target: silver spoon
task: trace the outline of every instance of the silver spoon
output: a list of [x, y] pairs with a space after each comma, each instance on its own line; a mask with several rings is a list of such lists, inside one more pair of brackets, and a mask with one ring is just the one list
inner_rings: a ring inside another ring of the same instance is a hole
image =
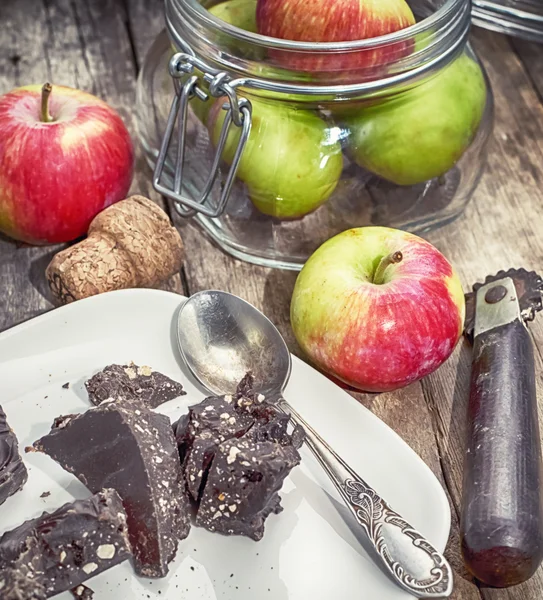
[[362, 478], [351, 469], [282, 396], [291, 372], [291, 355], [282, 336], [272, 323], [255, 307], [238, 297], [225, 292], [211, 290], [196, 293], [182, 305], [178, 317], [178, 340], [181, 353], [189, 369], [200, 383], [211, 392], [217, 394], [233, 393], [243, 376], [249, 371], [253, 373], [259, 392], [265, 395], [267, 400], [276, 402], [279, 408], [291, 416], [291, 420], [306, 430], [306, 443], [331, 479], [346, 504], [366, 534], [379, 557], [396, 582], [403, 588], [418, 598], [448, 597], [452, 592], [453, 580], [450, 566], [442, 554], [388, 505]]

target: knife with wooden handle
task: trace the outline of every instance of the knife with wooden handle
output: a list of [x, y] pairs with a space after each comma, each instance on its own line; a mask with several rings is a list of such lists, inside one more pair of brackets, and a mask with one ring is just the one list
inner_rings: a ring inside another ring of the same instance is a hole
[[521, 270], [512, 270], [490, 278], [483, 284], [474, 286], [474, 293], [467, 296], [467, 307], [474, 313], [466, 321], [466, 333], [473, 341], [473, 356], [468, 417], [468, 440], [465, 465], [461, 519], [462, 552], [467, 567], [477, 579], [488, 585], [502, 588], [519, 584], [530, 578], [543, 560], [543, 511], [541, 450], [538, 416], [533, 347], [525, 322], [532, 319], [541, 306], [541, 290], [543, 282], [538, 275]]

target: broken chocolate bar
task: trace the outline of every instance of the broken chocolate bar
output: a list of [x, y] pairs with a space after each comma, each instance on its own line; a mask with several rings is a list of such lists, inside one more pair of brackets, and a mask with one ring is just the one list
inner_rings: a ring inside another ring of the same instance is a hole
[[246, 411], [240, 411], [232, 396], [208, 397], [201, 403], [190, 408], [189, 415], [181, 418], [175, 426], [176, 438], [185, 467], [187, 486], [192, 499], [197, 502], [201, 494], [203, 478], [208, 469], [218, 445], [228, 439], [241, 437], [254, 425], [254, 418]]
[[4, 534], [0, 539], [0, 598], [41, 598], [50, 597], [78, 586], [88, 579], [128, 559], [131, 553], [128, 539], [126, 517], [120, 497], [114, 489], [106, 489], [86, 500], [79, 500], [65, 505], [53, 513], [45, 513], [36, 519], [31, 520]]
[[[221, 533], [246, 535], [256, 540], [261, 539], [264, 529], [264, 522], [268, 515], [281, 510], [278, 492], [291, 469], [301, 461], [297, 450], [303, 442], [304, 430], [296, 427], [290, 435], [287, 430], [289, 418], [270, 403], [265, 402], [263, 396], [254, 393], [252, 376], [248, 374], [239, 384], [236, 394], [232, 396], [209, 397], [199, 404], [190, 408], [189, 414], [182, 417], [174, 426], [184, 469], [185, 478], [192, 500], [199, 505], [196, 524]], [[229, 454], [231, 446], [234, 454], [243, 451], [244, 460], [241, 466]]]
[[29, 576], [26, 572], [22, 572], [12, 569], [0, 569], [0, 597], [3, 600], [46, 600], [47, 596], [43, 584], [34, 578]]
[[8, 425], [5, 413], [0, 405], [0, 505], [4, 503], [8, 498], [22, 488], [28, 479], [28, 473], [19, 453], [17, 438]]
[[49, 455], [68, 471], [72, 473], [93, 492], [106, 486], [115, 488], [121, 496], [127, 513], [129, 536], [135, 560], [135, 567], [138, 574], [150, 577], [164, 577], [168, 571], [168, 564], [174, 558], [179, 540], [187, 537], [190, 526], [188, 504], [185, 494], [185, 486], [177, 447], [169, 418], [148, 409], [141, 400], [106, 401], [80, 415], [72, 415], [56, 419], [51, 432], [36, 442], [34, 448]]
[[186, 394], [181, 384], [156, 371], [147, 366], [127, 365], [117, 365], [113, 364], [106, 367], [86, 382], [86, 386], [90, 401], [97, 406], [102, 402], [109, 399], [124, 399], [129, 400], [140, 399], [150, 408], [155, 408], [168, 401]]
[[80, 600], [93, 600], [94, 596], [93, 590], [83, 585], [79, 585], [71, 590], [73, 597]]
[[278, 492], [282, 486], [284, 479], [293, 468], [300, 463], [300, 455], [294, 447], [272, 442], [259, 442], [246, 436], [238, 440], [228, 440], [219, 446], [209, 470], [205, 487], [197, 515], [196, 524], [209, 530], [229, 534], [239, 534], [248, 536], [259, 541], [264, 534], [264, 521], [271, 512], [277, 512], [281, 510]]

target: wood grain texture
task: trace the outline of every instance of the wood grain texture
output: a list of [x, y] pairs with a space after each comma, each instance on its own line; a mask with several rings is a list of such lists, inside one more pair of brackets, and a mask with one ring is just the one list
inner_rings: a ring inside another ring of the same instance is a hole
[[[0, 37], [0, 91], [1, 95], [16, 86], [37, 82], [42, 82], [52, 77], [55, 66], [52, 61], [47, 40], [49, 34], [48, 15], [42, 2], [31, 2], [21, 3], [14, 0], [8, 0], [0, 3], [0, 22], [2, 26]], [[35, 248], [14, 243], [0, 236], [0, 286], [2, 297], [2, 306], [0, 310], [0, 331], [34, 316], [52, 307], [47, 294], [47, 288], [43, 274], [48, 261], [60, 246], [49, 248]]]
[[539, 95], [540, 100], [543, 100], [543, 65], [541, 45], [523, 40], [519, 40], [511, 39], [510, 41], [513, 47], [519, 56], [526, 70], [527, 74]]
[[[466, 214], [453, 224], [425, 236], [445, 253], [456, 266], [465, 288], [489, 274], [511, 266], [542, 269], [543, 247], [539, 226], [543, 213], [543, 105], [543, 48], [479, 30], [473, 32], [474, 45], [485, 63], [496, 96], [496, 126], [486, 172]], [[0, 70], [0, 94], [19, 84], [50, 79], [55, 83], [77, 86], [98, 94], [116, 107], [134, 132], [134, 90], [137, 71], [152, 40], [163, 26], [163, 0], [17, 0], [0, 1], [0, 63], [8, 67]], [[477, 589], [464, 569], [459, 550], [458, 523], [461, 495], [465, 424], [471, 354], [468, 344], [462, 342], [449, 362], [423, 382], [391, 394], [355, 396], [396, 431], [415, 449], [444, 484], [451, 500], [453, 524], [447, 554], [455, 570], [455, 600], [538, 600], [543, 597], [543, 575], [541, 570], [529, 583], [507, 590]], [[289, 325], [289, 302], [296, 277], [295, 273], [265, 269], [234, 260], [215, 247], [193, 223], [177, 220], [188, 254], [184, 274], [188, 292], [214, 287], [236, 293], [262, 309], [279, 327], [293, 352], [299, 353]], [[5, 298], [0, 308], [0, 330], [50, 308], [44, 288], [43, 272], [54, 248], [39, 249], [19, 246], [0, 238], [0, 285]], [[536, 344], [540, 408], [543, 415], [543, 316], [529, 328]], [[132, 191], [157, 198], [150, 186], [150, 172], [139, 151], [137, 173]], [[178, 279], [172, 286], [180, 290]]]
[[[494, 90], [496, 105], [496, 118], [494, 136], [486, 172], [465, 215], [453, 224], [426, 236], [453, 261], [466, 288], [503, 268], [522, 267], [541, 270], [543, 259], [543, 244], [539, 233], [543, 215], [543, 192], [540, 187], [543, 176], [543, 108], [523, 61], [513, 52], [509, 38], [478, 30], [474, 34], [475, 46], [485, 65]], [[447, 364], [423, 382], [427, 400], [436, 419], [437, 438], [444, 474], [455, 510], [459, 514], [460, 508], [471, 353], [469, 346], [464, 341]], [[484, 600], [532, 600], [543, 597], [543, 568], [529, 582], [508, 590], [481, 589]], [[537, 349], [536, 358], [540, 420], [543, 415], [543, 402], [541, 349], [543, 345], [543, 323], [541, 317], [529, 326]], [[543, 59], [543, 47], [534, 47], [531, 51], [538, 52], [540, 64]]]
[[[1, 0], [0, 5], [0, 66], [0, 95], [17, 86], [48, 81], [57, 84], [79, 88], [99, 96], [118, 110], [136, 142], [134, 108], [135, 80], [137, 71], [128, 28], [127, 14], [123, 3], [116, 0], [94, 0], [90, 2], [63, 0]], [[36, 248], [19, 245], [0, 237], [0, 284], [5, 300], [0, 311], [0, 331], [54, 307], [43, 275], [51, 256], [63, 246]], [[131, 192], [139, 191], [160, 201], [158, 195], [152, 193], [142, 153], [138, 145], [136, 172]], [[172, 282], [176, 291], [181, 291], [181, 283], [179, 277]]]

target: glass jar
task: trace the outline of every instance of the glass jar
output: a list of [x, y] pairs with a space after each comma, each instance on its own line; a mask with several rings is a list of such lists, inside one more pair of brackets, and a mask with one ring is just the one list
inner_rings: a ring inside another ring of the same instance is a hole
[[471, 4], [469, 0], [412, 0], [410, 4], [418, 21], [416, 25], [383, 37], [353, 42], [317, 43], [294, 42], [253, 34], [217, 19], [196, 0], [166, 0], [166, 30], [154, 41], [139, 76], [137, 102], [139, 134], [149, 163], [154, 170], [153, 187], [170, 199], [181, 216], [194, 219], [220, 247], [232, 255], [257, 264], [300, 270], [309, 255], [327, 239], [345, 229], [372, 224], [393, 227], [420, 233], [453, 220], [463, 211], [483, 172], [494, 104], [487, 79], [468, 42]]
[[477, 25], [491, 30], [536, 42], [543, 42], [543, 3], [539, 0], [473, 0], [473, 22]]

